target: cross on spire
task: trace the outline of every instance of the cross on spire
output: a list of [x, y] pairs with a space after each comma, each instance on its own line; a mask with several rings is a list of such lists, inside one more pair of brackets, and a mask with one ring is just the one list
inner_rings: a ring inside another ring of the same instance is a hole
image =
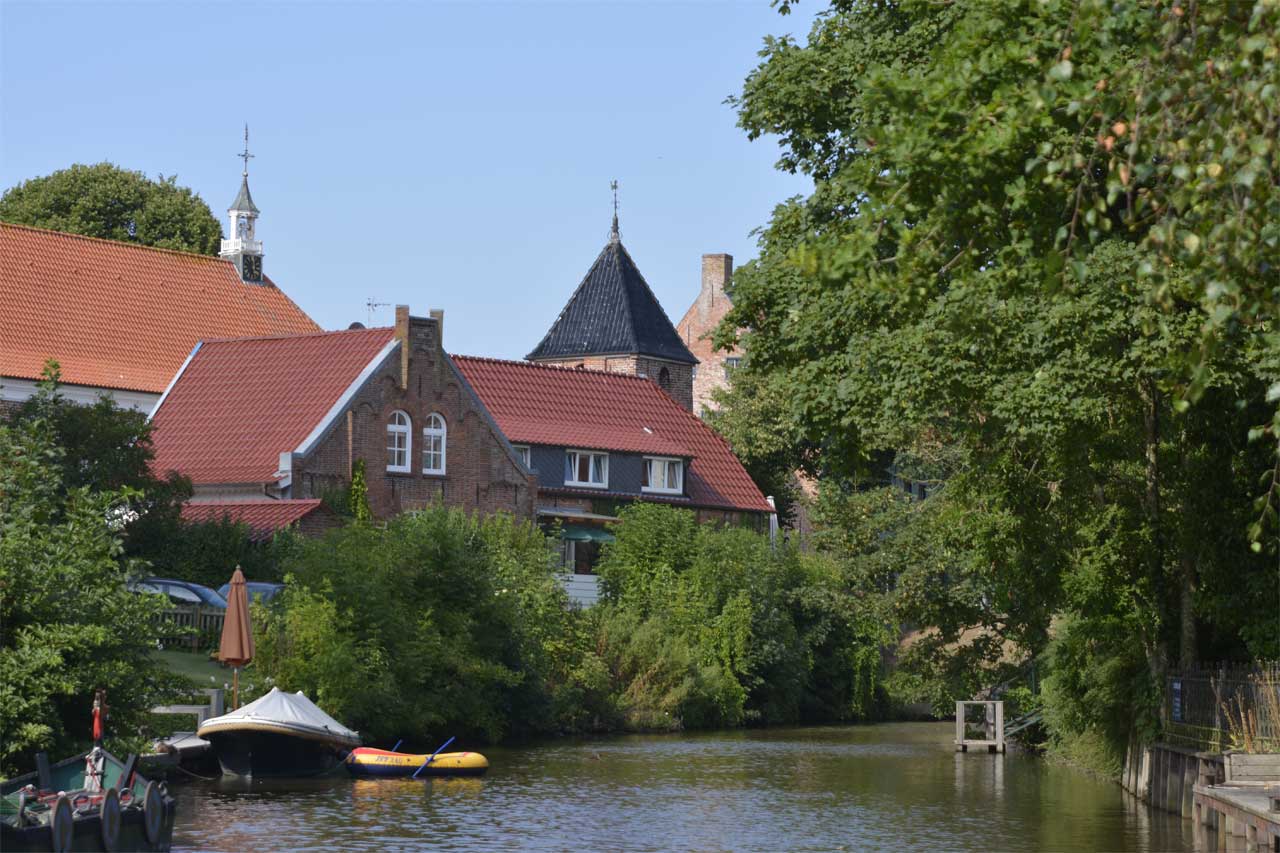
[[244, 133], [244, 151], [238, 155], [244, 162], [242, 173], [242, 177], [247, 177], [248, 171], [248, 160], [255, 157], [249, 151], [249, 130], [246, 122]]
[[610, 239], [613, 242], [620, 241], [618, 217], [618, 183], [616, 179], [611, 182], [610, 186], [613, 193], [613, 215]]

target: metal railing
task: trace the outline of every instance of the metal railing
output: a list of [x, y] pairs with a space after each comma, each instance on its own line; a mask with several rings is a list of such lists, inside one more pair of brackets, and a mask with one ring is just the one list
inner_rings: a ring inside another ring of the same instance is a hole
[[1256, 662], [1247, 664], [1223, 664], [1184, 669], [1169, 675], [1165, 683], [1164, 698], [1167, 723], [1162, 737], [1167, 742], [1213, 752], [1249, 748], [1255, 745], [1264, 749], [1280, 749], [1280, 662]]

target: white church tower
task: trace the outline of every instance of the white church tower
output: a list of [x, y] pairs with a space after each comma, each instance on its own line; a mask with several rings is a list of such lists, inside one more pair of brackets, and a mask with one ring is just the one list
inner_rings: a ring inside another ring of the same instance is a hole
[[235, 264], [242, 280], [247, 283], [259, 284], [263, 282], [262, 264], [263, 260], [262, 241], [255, 239], [255, 227], [259, 212], [251, 197], [248, 184], [248, 160], [253, 157], [248, 148], [248, 128], [246, 123], [244, 136], [245, 148], [240, 156], [243, 160], [242, 181], [238, 194], [228, 211], [230, 223], [229, 238], [221, 241], [220, 257], [227, 258]]

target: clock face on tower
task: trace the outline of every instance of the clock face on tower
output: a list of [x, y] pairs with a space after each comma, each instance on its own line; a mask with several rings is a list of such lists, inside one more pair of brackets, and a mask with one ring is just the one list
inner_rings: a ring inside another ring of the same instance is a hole
[[255, 255], [244, 255], [242, 258], [242, 276], [245, 281], [249, 281], [258, 282], [262, 280], [262, 257]]

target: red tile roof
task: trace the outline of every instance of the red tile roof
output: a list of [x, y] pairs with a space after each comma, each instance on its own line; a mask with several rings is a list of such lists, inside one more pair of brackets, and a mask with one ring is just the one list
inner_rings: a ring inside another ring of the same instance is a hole
[[245, 524], [250, 529], [250, 540], [268, 539], [276, 532], [287, 528], [322, 506], [320, 499], [294, 500], [264, 500], [204, 503], [187, 503], [182, 507], [181, 518], [187, 522], [198, 523], [219, 520], [224, 518]]
[[244, 284], [228, 260], [0, 223], [0, 304], [5, 309], [0, 344], [0, 376], [38, 380], [47, 358], [58, 359], [66, 383], [161, 393], [199, 339], [314, 332], [319, 327], [273, 284]]
[[770, 507], [726, 442], [701, 420], [681, 407], [650, 380], [620, 374], [454, 355], [453, 359], [511, 442], [625, 451], [668, 453], [692, 457], [685, 479], [690, 502], [699, 506], [769, 512]]
[[159, 473], [176, 470], [200, 484], [274, 482], [280, 453], [295, 451], [377, 354], [395, 337], [391, 327], [291, 336], [204, 342], [153, 414], [153, 469]]

